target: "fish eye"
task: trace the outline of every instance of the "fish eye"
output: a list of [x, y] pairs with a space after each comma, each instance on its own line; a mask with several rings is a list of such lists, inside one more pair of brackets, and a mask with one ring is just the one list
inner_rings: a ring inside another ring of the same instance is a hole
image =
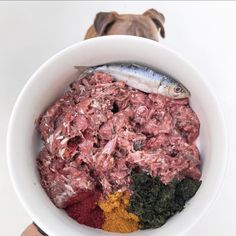
[[181, 87], [177, 86], [174, 88], [174, 92], [177, 93], [179, 93], [183, 91]]

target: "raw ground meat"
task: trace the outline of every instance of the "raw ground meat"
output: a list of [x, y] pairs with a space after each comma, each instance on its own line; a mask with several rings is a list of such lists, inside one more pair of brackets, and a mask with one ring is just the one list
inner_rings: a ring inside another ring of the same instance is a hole
[[161, 181], [166, 184], [176, 178], [183, 178], [187, 176], [197, 179], [201, 178], [199, 152], [194, 142], [199, 134], [200, 123], [196, 115], [189, 105], [189, 99], [180, 99], [176, 100], [155, 94], [147, 94], [127, 86], [121, 81], [114, 81], [112, 77], [104, 73], [98, 72], [86, 78], [73, 82], [69, 90], [60, 98], [38, 119], [37, 128], [45, 145], [37, 158], [38, 168], [40, 173], [42, 186], [57, 207], [64, 208], [76, 202], [78, 195], [81, 191], [91, 191], [98, 187], [105, 194], [120, 190], [124, 191], [128, 189], [131, 181], [130, 174], [134, 167], [148, 172], [153, 176], [159, 176]]

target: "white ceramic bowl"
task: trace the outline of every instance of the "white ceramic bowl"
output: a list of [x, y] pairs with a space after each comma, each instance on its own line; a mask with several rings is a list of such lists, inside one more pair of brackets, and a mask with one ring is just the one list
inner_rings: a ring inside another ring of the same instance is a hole
[[134, 232], [132, 236], [143, 235], [176, 236], [185, 234], [198, 220], [209, 207], [215, 198], [223, 179], [227, 158], [227, 146], [225, 128], [219, 106], [206, 81], [190, 64], [176, 53], [153, 41], [131, 36], [107, 36], [83, 41], [69, 47], [55, 55], [42, 65], [33, 75], [27, 83], [18, 98], [13, 111], [9, 125], [7, 144], [9, 169], [12, 181], [17, 194], [25, 208], [36, 223], [51, 236], [106, 235], [106, 232], [81, 225], [69, 218], [64, 211], [56, 208], [52, 203], [41, 186], [35, 160], [38, 153], [40, 140], [35, 130], [34, 120], [56, 99], [61, 95], [70, 82], [74, 80], [76, 75], [75, 65], [94, 65], [111, 62], [122, 61], [135, 62], [146, 65], [164, 72], [181, 81], [191, 92], [191, 105], [200, 118], [201, 126], [200, 135], [198, 141], [202, 159], [202, 184], [200, 189], [182, 212], [173, 217], [162, 227], [158, 229]]

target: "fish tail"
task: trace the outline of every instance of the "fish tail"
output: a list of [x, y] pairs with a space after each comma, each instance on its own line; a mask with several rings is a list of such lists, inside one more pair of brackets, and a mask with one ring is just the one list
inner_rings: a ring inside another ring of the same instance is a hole
[[74, 66], [75, 70], [76, 68], [77, 70], [79, 74], [78, 80], [79, 79], [83, 79], [81, 78], [87, 77], [85, 76], [93, 72], [94, 70], [94, 68], [93, 67], [83, 66]]

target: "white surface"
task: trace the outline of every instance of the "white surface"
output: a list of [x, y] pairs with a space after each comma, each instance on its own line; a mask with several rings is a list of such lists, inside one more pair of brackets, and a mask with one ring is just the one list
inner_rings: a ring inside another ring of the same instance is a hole
[[31, 220], [20, 205], [10, 184], [6, 166], [6, 154], [5, 150], [7, 125], [12, 107], [21, 89], [32, 73], [49, 57], [69, 45], [83, 39], [86, 30], [91, 23], [96, 12], [100, 11], [115, 10], [119, 12], [134, 12], [140, 13], [151, 7], [158, 9], [166, 15], [166, 39], [160, 42], [177, 51], [192, 62], [208, 79], [213, 89], [218, 96], [225, 114], [228, 127], [230, 131], [231, 145], [230, 155], [231, 161], [225, 179], [225, 183], [220, 196], [209, 213], [187, 234], [191, 236], [206, 235], [219, 236], [223, 235], [232, 236], [236, 235], [235, 213], [236, 209], [236, 192], [234, 188], [236, 179], [236, 161], [233, 150], [236, 130], [235, 122], [236, 88], [234, 64], [236, 52], [235, 16], [236, 8], [236, 3], [211, 2], [213, 3], [185, 2], [178, 3], [170, 2], [91, 2], [85, 3], [79, 2], [0, 2], [0, 78], [2, 85], [0, 89], [0, 105], [1, 111], [0, 134], [0, 146], [3, 151], [1, 156], [0, 175], [1, 192], [0, 201], [0, 235], [18, 236], [24, 228]]
[[[191, 65], [176, 54], [157, 43], [153, 41], [141, 38], [128, 36], [110, 36], [108, 37], [101, 37], [80, 42], [64, 50], [49, 60], [33, 75], [21, 94], [13, 111], [13, 115], [9, 125], [9, 133], [7, 143], [7, 150], [9, 158], [9, 167], [12, 179], [18, 194], [33, 220], [46, 232], [51, 236], [63, 236], [67, 234], [71, 236], [88, 235], [95, 235], [94, 229], [84, 227], [69, 219], [65, 212], [55, 207], [49, 200], [41, 186], [35, 164], [35, 158], [38, 153], [40, 145], [40, 141], [34, 126], [34, 121], [55, 99], [61, 95], [67, 85], [76, 78], [77, 72], [74, 68], [74, 65], [94, 65], [120, 61], [134, 61], [140, 64], [144, 64], [162, 71], [181, 81], [191, 92], [190, 102], [192, 107], [198, 115], [201, 125], [200, 135], [198, 139], [203, 162], [202, 171], [202, 183], [201, 187], [184, 211], [169, 220], [165, 226], [155, 230], [141, 231], [131, 234], [135, 236], [159, 234], [161, 236], [177, 235], [182, 236], [188, 231], [207, 210], [215, 199], [221, 185], [224, 174], [227, 161], [227, 142], [225, 129], [220, 109], [205, 80]], [[97, 235], [107, 235], [102, 231], [97, 231]]]

